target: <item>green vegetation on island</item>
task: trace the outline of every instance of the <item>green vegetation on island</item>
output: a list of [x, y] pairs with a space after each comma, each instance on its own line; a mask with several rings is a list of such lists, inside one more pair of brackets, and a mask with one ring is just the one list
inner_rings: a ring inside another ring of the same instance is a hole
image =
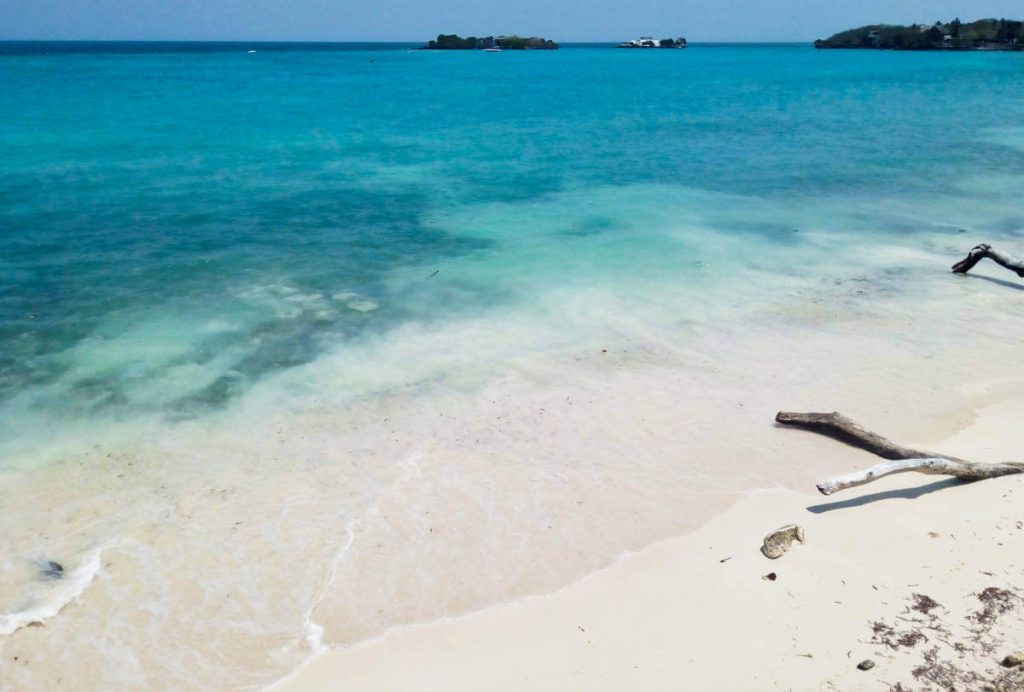
[[551, 40], [537, 37], [501, 36], [488, 36], [483, 38], [471, 37], [463, 38], [455, 34], [447, 35], [441, 34], [434, 40], [429, 41], [424, 49], [439, 50], [483, 50], [490, 49], [513, 50], [551, 50], [559, 48], [559, 44]]
[[932, 25], [870, 25], [838, 33], [827, 39], [814, 41], [815, 48], [832, 49], [944, 50], [1021, 50], [1024, 46], [1024, 22], [1004, 19], [984, 19], [969, 23], [962, 23], [958, 18], [948, 23], [937, 22]]

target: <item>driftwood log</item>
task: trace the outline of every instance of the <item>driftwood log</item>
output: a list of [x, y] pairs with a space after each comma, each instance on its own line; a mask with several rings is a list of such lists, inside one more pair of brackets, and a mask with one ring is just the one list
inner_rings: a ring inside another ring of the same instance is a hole
[[863, 428], [853, 421], [839, 413], [805, 413], [779, 412], [775, 418], [778, 423], [808, 430], [828, 436], [872, 453], [887, 460], [867, 469], [837, 477], [817, 484], [818, 490], [825, 495], [865, 484], [885, 476], [912, 471], [925, 474], [946, 475], [973, 481], [1020, 473], [1024, 473], [1024, 462], [975, 463], [946, 455], [903, 447]]
[[1007, 269], [1016, 273], [1018, 277], [1024, 278], [1024, 262], [999, 251], [986, 244], [980, 244], [971, 249], [966, 258], [953, 265], [952, 269], [953, 273], [967, 273], [979, 262], [983, 259], [988, 258]]

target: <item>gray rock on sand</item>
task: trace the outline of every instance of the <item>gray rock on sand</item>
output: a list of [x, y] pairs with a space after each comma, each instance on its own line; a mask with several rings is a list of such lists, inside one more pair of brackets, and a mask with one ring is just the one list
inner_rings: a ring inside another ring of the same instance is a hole
[[1006, 656], [1001, 662], [1002, 666], [1010, 668], [1024, 665], [1024, 650]]
[[802, 528], [794, 524], [790, 524], [783, 527], [766, 536], [760, 551], [769, 559], [776, 559], [780, 557], [789, 550], [794, 541], [805, 543], [805, 535]]
[[876, 664], [870, 659], [866, 659], [857, 664], [857, 668], [860, 670], [865, 671], [872, 669]]

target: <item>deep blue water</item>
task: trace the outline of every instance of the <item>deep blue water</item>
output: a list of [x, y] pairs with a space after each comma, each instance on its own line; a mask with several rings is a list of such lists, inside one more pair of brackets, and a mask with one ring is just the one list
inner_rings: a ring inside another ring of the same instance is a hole
[[347, 42], [343, 43], [321, 42], [211, 41], [44, 41], [23, 40], [19, 41], [0, 41], [0, 55], [130, 54], [182, 54], [235, 53], [253, 50], [268, 52], [331, 52], [407, 50], [420, 47], [422, 43], [400, 42], [367, 42], [361, 43]]
[[[17, 435], [18, 414], [48, 412], [51, 421], [144, 410], [179, 415], [226, 404], [264, 376], [310, 362], [325, 350], [412, 322], [428, 324], [529, 302], [544, 284], [612, 276], [620, 282], [689, 261], [695, 248], [639, 233], [636, 204], [616, 205], [614, 191], [685, 189], [692, 209], [672, 196], [651, 196], [662, 225], [699, 207], [708, 219], [723, 194], [747, 201], [708, 230], [721, 235], [749, 234], [755, 243], [793, 243], [792, 226], [807, 219], [759, 215], [759, 202], [805, 209], [848, 198], [920, 199], [961, 193], [965, 177], [982, 171], [993, 180], [1019, 180], [1024, 171], [1020, 123], [1024, 122], [1024, 54], [817, 52], [806, 46], [694, 46], [684, 51], [626, 51], [584, 45], [553, 52], [413, 52], [408, 44], [194, 44], [0, 43], [0, 412], [7, 411], [0, 435]], [[900, 234], [941, 226], [941, 220], [821, 217], [821, 230], [868, 224]], [[977, 223], [999, 231], [1020, 227], [1024, 215], [987, 214], [982, 203]], [[1013, 192], [1013, 184], [990, 192], [1001, 200]]]

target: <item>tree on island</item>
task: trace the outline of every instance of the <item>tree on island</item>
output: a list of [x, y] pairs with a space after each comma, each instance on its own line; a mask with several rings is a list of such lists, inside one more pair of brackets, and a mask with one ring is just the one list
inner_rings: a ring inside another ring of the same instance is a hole
[[899, 26], [895, 25], [870, 25], [838, 33], [827, 39], [815, 41], [815, 48], [880, 49], [907, 50], [1021, 50], [1024, 46], [1024, 22], [1004, 19], [984, 19], [965, 24], [957, 18], [948, 23], [937, 22], [929, 27], [924, 25]]
[[441, 34], [434, 40], [429, 41], [424, 48], [432, 50], [475, 50], [493, 48], [499, 48], [507, 50], [551, 50], [559, 48], [559, 44], [551, 40], [537, 37], [501, 36], [497, 37], [491, 36], [480, 38], [471, 36], [466, 38], [453, 34]]

